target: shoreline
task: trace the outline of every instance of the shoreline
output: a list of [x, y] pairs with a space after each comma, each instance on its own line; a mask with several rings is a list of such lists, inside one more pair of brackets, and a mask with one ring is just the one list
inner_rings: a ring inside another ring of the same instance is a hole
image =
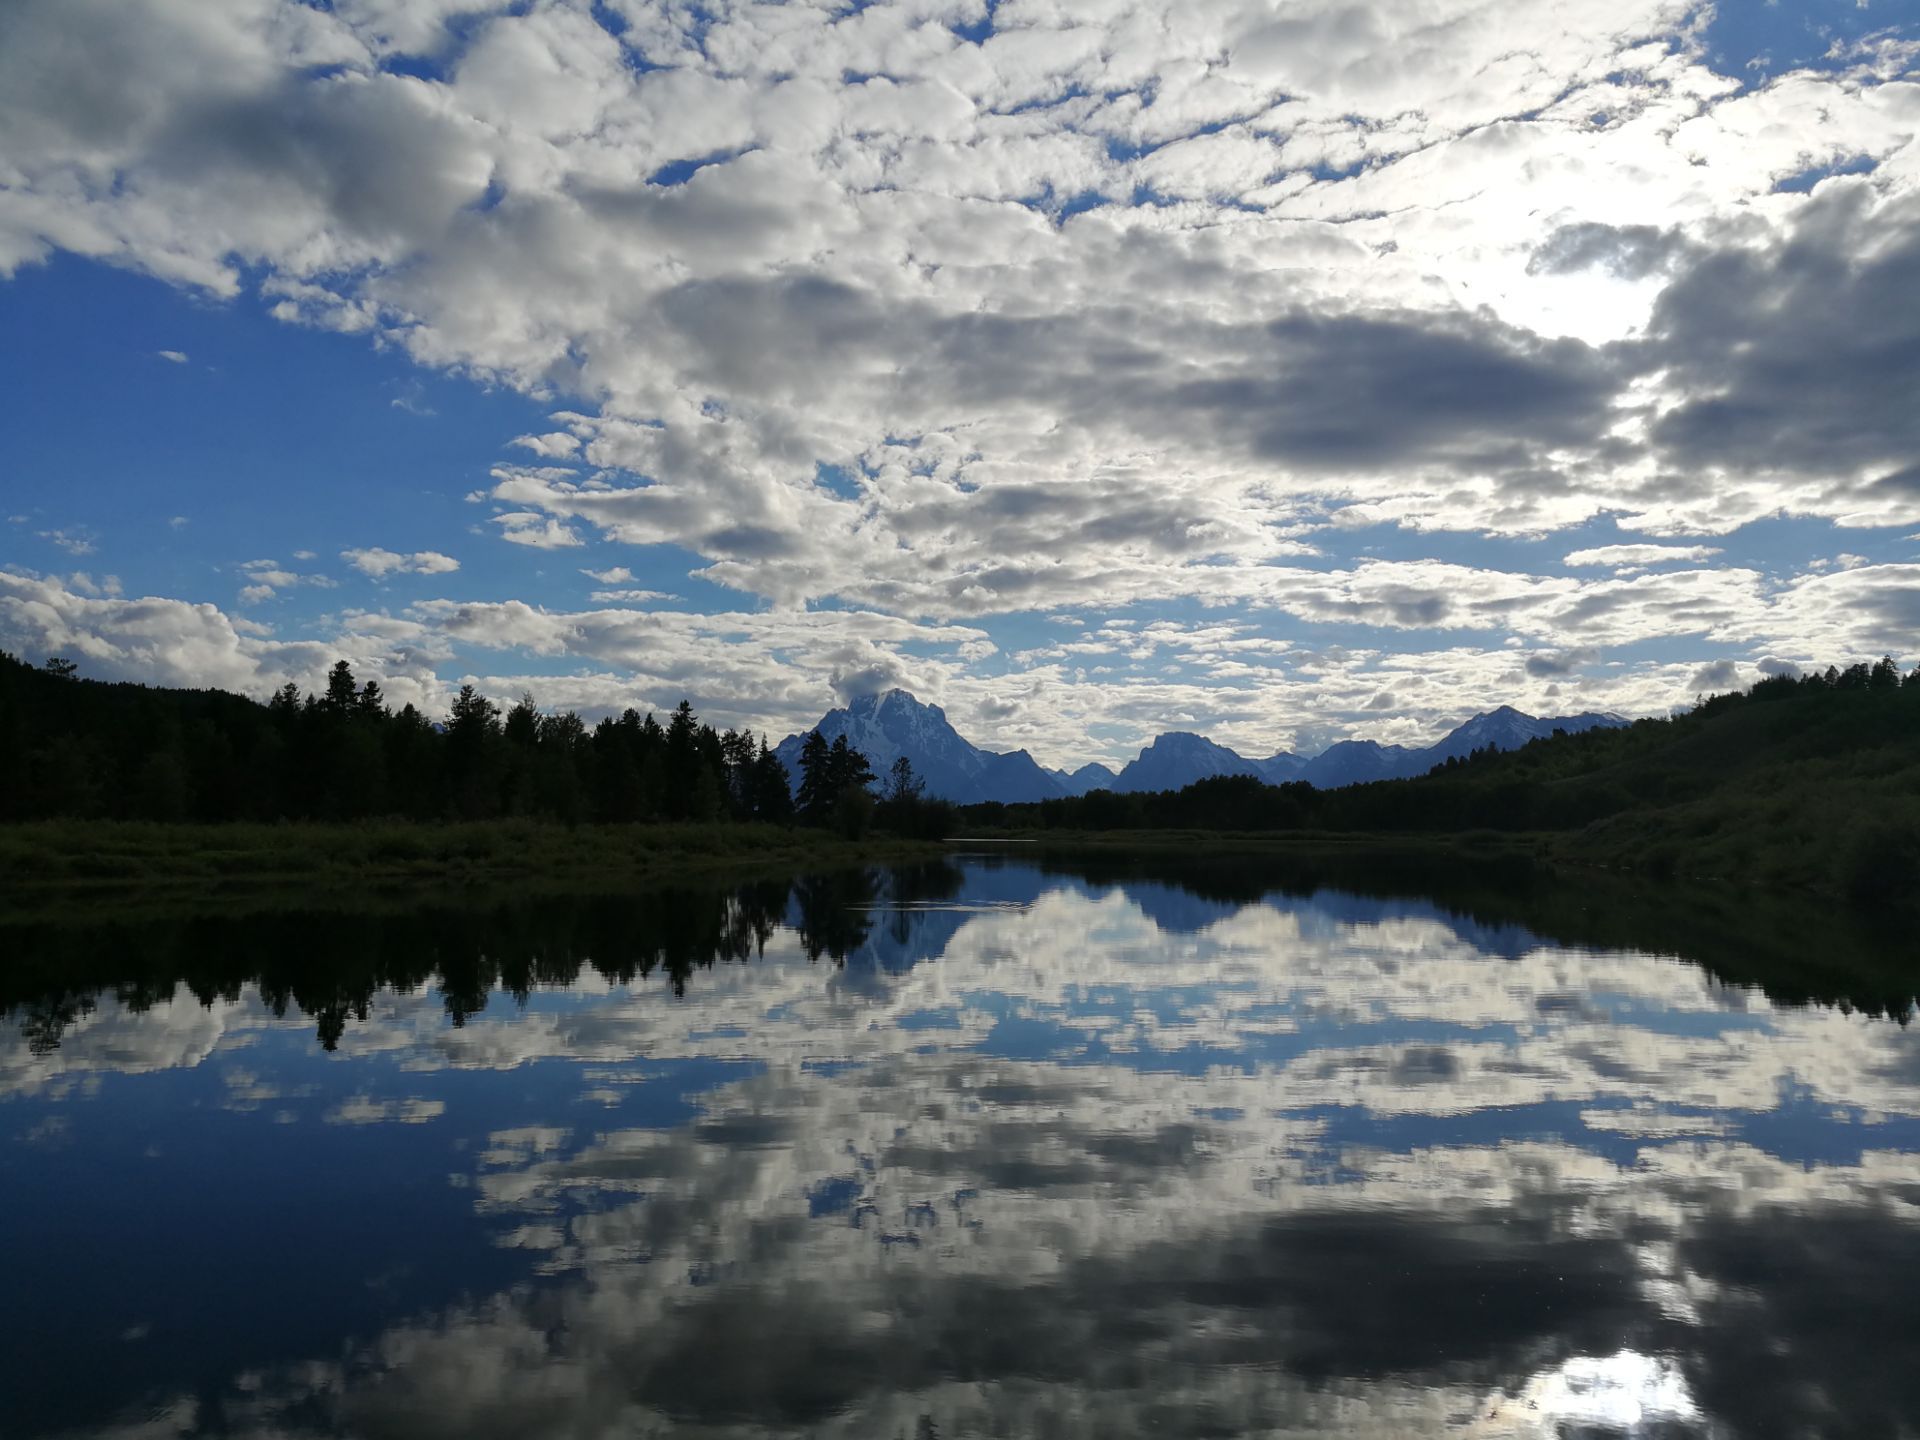
[[210, 886], [223, 889], [295, 884], [311, 888], [477, 885], [491, 882], [597, 888], [689, 878], [827, 869], [850, 865], [924, 860], [950, 853], [944, 844], [878, 835], [850, 841], [825, 831], [750, 824], [567, 825], [533, 820], [448, 822], [386, 821], [206, 824], [103, 820], [26, 822], [0, 825], [0, 897]]

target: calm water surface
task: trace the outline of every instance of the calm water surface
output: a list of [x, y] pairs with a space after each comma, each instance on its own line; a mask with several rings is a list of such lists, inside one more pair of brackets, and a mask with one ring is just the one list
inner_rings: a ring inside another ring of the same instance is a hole
[[336, 916], [268, 912], [193, 922], [19, 928], [0, 1038], [1, 1431], [8, 1435], [691, 1436], [1898, 1436], [1920, 1428], [1920, 1037], [1893, 1010], [1785, 1000], [1653, 952], [1571, 946], [1422, 900], [1098, 879], [973, 858], [928, 869], [634, 899]]

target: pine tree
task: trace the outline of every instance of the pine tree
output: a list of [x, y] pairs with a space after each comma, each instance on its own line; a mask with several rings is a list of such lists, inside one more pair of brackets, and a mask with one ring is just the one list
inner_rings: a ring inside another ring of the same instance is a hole
[[828, 816], [834, 795], [830, 747], [817, 729], [810, 732], [802, 744], [799, 760], [801, 776], [795, 803], [799, 818], [809, 824], [823, 824]]
[[352, 711], [358, 698], [358, 688], [348, 661], [340, 660], [329, 671], [325, 693], [320, 703], [332, 714], [344, 715]]
[[793, 820], [794, 804], [789, 777], [784, 764], [770, 748], [763, 735], [753, 766], [751, 789], [751, 813], [754, 818], [771, 823], [785, 824]]

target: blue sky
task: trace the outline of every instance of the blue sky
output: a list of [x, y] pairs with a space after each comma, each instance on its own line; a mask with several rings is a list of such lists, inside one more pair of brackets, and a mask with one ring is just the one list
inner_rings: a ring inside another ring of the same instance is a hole
[[1175, 6], [1145, 0], [837, 5], [570, 3], [22, 0], [0, 22], [0, 647], [76, 657], [85, 674], [265, 692], [346, 656], [395, 696], [438, 708], [462, 679], [591, 713], [691, 699], [716, 721], [787, 733], [859, 689], [898, 683], [944, 705], [965, 734], [1057, 764], [1126, 757], [1161, 729], [1200, 729], [1255, 755], [1355, 734], [1415, 744], [1491, 705], [1656, 714], [1776, 664], [1920, 654], [1920, 325], [1911, 280], [1920, 250], [1920, 26], [1910, 6], [1594, 4], [1395, 8], [1238, 0]]

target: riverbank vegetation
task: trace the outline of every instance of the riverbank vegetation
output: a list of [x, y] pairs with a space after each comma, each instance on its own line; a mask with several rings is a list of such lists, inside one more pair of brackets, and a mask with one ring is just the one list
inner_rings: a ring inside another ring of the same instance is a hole
[[1095, 794], [1034, 805], [970, 807], [961, 818], [972, 831], [1048, 837], [1126, 835], [1187, 830], [1290, 837], [1284, 843], [1462, 844], [1481, 849], [1520, 849], [1542, 858], [1651, 875], [1726, 879], [1833, 894], [1864, 905], [1912, 903], [1920, 892], [1920, 673], [1903, 678], [1891, 660], [1797, 677], [1769, 678], [1746, 692], [1714, 696], [1679, 716], [1541, 739], [1517, 751], [1479, 751], [1420, 777], [1322, 791], [1305, 784], [1270, 786], [1248, 777], [1216, 777], [1174, 792], [1134, 795]]
[[187, 882], [291, 883], [318, 889], [431, 881], [460, 884], [557, 882], [579, 886], [609, 886], [710, 874], [732, 877], [904, 860], [942, 852], [939, 844], [871, 834], [858, 839], [794, 827], [752, 824], [565, 825], [529, 820], [429, 824], [409, 821], [215, 824], [85, 820], [30, 822], [0, 827], [0, 874], [8, 886], [145, 885]]
[[527, 696], [505, 712], [466, 686], [444, 720], [386, 705], [377, 685], [336, 664], [323, 693], [302, 696], [289, 686], [265, 704], [220, 691], [180, 691], [78, 680], [61, 661], [37, 668], [0, 654], [0, 822], [0, 874], [26, 881], [265, 876], [641, 875], [749, 860], [772, 865], [881, 854], [955, 835], [1014, 834], [1082, 845], [1100, 834], [1135, 845], [1208, 849], [1341, 846], [1520, 851], [1542, 860], [1658, 876], [1711, 878], [1825, 894], [1875, 908], [1911, 906], [1920, 895], [1920, 669], [1904, 678], [1892, 661], [1763, 680], [1749, 691], [1711, 697], [1682, 715], [1543, 739], [1516, 751], [1477, 751], [1421, 777], [1331, 789], [1220, 776], [1176, 791], [957, 808], [929, 796], [904, 759], [882, 780], [846, 741], [807, 737], [792, 781], [764, 735], [714, 731], [684, 701], [664, 723], [630, 709], [590, 727], [573, 713], [542, 714]]

